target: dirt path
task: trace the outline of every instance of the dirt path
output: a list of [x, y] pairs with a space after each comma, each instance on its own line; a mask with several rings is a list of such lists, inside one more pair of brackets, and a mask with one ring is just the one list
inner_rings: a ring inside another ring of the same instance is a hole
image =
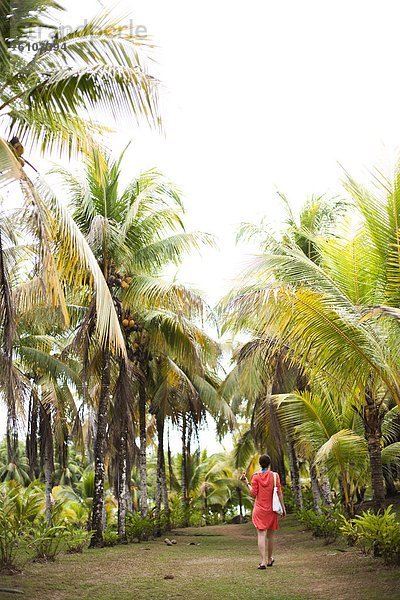
[[[11, 577], [0, 577], [0, 586], [22, 589], [29, 600], [153, 600], [187, 598], [191, 600], [235, 599], [258, 600], [264, 598], [271, 600], [394, 600], [400, 599], [400, 570], [384, 567], [381, 561], [363, 557], [357, 551], [338, 544], [326, 547], [319, 541], [313, 540], [308, 532], [303, 532], [293, 518], [288, 518], [279, 534], [274, 568], [257, 572], [258, 557], [254, 530], [251, 524], [181, 530], [175, 531], [176, 546], [168, 547], [160, 540], [87, 552], [82, 555], [62, 555], [55, 564], [28, 564], [23, 575]], [[0, 593], [0, 598], [24, 597]]]

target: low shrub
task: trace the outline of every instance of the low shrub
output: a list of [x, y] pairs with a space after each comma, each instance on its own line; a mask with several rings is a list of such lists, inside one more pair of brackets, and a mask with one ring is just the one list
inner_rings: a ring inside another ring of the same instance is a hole
[[400, 524], [396, 519], [396, 515], [393, 511], [393, 507], [389, 506], [385, 511], [374, 514], [370, 510], [359, 515], [348, 521], [342, 517], [341, 533], [347, 538], [349, 544], [358, 546], [364, 554], [370, 554], [376, 557], [382, 557], [386, 564], [400, 564]]
[[[190, 526], [193, 527], [200, 527], [205, 525], [206, 523], [206, 518], [202, 513], [198, 511], [195, 511], [190, 514]], [[207, 519], [208, 521], [208, 516]]]
[[65, 536], [66, 531], [66, 527], [62, 525], [54, 525], [47, 523], [43, 516], [36, 520], [30, 531], [30, 536], [31, 540], [29, 546], [34, 551], [33, 560], [36, 561], [41, 561], [45, 562], [50, 561], [54, 561], [56, 557], [62, 550], [62, 542]]
[[25, 489], [15, 481], [10, 481], [0, 486], [0, 571], [12, 573], [20, 570], [24, 555], [28, 550], [30, 526], [39, 513], [43, 499], [43, 495], [40, 490], [30, 486]]
[[154, 535], [157, 526], [156, 522], [148, 517], [142, 518], [140, 514], [136, 512], [128, 512], [126, 519], [126, 534], [128, 541], [143, 541]]
[[118, 535], [117, 531], [107, 528], [103, 533], [103, 541], [105, 546], [110, 547], [115, 546], [118, 542]]
[[72, 524], [68, 524], [66, 527], [65, 537], [65, 541], [67, 552], [72, 553], [82, 553], [89, 543], [94, 532], [85, 530], [80, 527], [78, 528]]
[[181, 504], [181, 500], [177, 498], [172, 500], [170, 507], [170, 521], [172, 528], [185, 527], [190, 520], [190, 512], [188, 509], [184, 509]]
[[339, 511], [321, 507], [321, 514], [316, 513], [313, 509], [304, 509], [298, 512], [297, 515], [298, 520], [308, 529], [312, 531], [314, 537], [324, 539], [325, 543], [328, 544], [333, 543], [337, 538], [340, 532], [341, 520], [342, 515]]

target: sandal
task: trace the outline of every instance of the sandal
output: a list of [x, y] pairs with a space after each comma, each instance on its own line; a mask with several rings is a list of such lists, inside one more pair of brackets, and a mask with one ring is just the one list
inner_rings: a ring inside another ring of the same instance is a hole
[[267, 567], [272, 567], [275, 561], [275, 560], [273, 557], [270, 562], [267, 563]]
[[261, 562], [258, 567], [258, 570], [266, 570], [266, 566], [261, 564]]

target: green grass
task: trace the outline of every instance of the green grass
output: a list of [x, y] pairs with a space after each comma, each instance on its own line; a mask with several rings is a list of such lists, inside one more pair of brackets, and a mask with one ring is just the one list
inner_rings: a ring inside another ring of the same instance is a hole
[[[251, 600], [266, 598], [273, 600], [344, 600], [394, 600], [400, 585], [400, 570], [383, 566], [382, 561], [364, 557], [355, 550], [346, 548], [342, 543], [324, 546], [321, 541], [313, 540], [308, 532], [303, 532], [293, 518], [289, 516], [278, 536], [275, 567], [263, 571], [257, 571], [258, 557], [254, 528], [250, 524], [175, 531], [176, 546], [168, 547], [161, 540], [97, 550], [88, 550], [82, 555], [63, 555], [53, 564], [27, 564], [22, 575], [0, 577], [0, 587], [11, 587], [24, 590], [26, 597], [32, 600], [142, 600], [164, 600], [168, 598], [189, 598], [194, 600], [235, 599], [242, 597]], [[1, 598], [19, 597], [0, 593]], [[163, 579], [170, 575], [174, 579]]]

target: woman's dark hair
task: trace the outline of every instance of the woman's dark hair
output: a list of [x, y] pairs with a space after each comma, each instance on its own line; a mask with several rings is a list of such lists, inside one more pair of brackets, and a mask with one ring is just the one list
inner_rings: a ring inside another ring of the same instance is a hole
[[271, 459], [269, 455], [265, 454], [264, 454], [260, 456], [259, 461], [261, 468], [267, 468], [269, 467], [271, 463]]

